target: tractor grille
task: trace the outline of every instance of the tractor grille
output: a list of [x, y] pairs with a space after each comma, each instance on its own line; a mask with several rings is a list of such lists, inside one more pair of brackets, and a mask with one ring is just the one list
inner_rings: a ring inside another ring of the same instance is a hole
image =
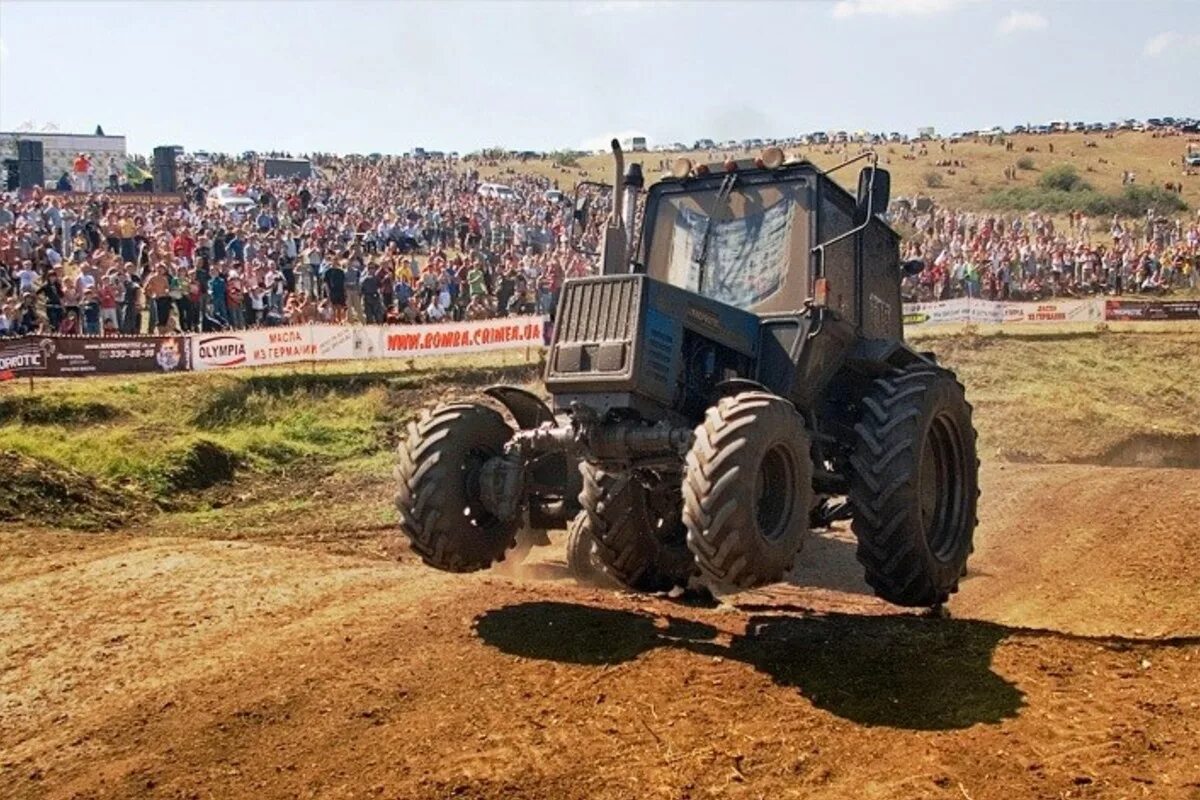
[[648, 324], [644, 340], [645, 348], [645, 367], [655, 381], [663, 386], [667, 385], [670, 376], [675, 344], [670, 325], [652, 325]]
[[635, 335], [638, 328], [642, 289], [642, 276], [624, 275], [567, 281], [564, 286], [556, 323], [556, 335], [547, 375], [548, 380], [558, 376], [573, 381], [595, 379], [608, 381], [631, 377]]
[[561, 311], [559, 343], [594, 343], [632, 340], [636, 326], [635, 310], [639, 297], [640, 283], [635, 276], [620, 276], [582, 281], [572, 281], [565, 284]]

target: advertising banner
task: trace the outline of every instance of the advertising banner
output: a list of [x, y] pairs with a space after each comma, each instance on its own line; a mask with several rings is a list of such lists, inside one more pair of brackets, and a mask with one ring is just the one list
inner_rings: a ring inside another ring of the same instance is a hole
[[918, 303], [907, 303], [903, 305], [904, 325], [910, 325], [952, 323], [963, 323], [969, 321], [968, 298], [957, 298], [952, 300]]
[[33, 374], [45, 374], [47, 361], [47, 355], [41, 344], [42, 339], [35, 337], [22, 337], [18, 338], [0, 338], [0, 372], [10, 372], [16, 375]]
[[0, 340], [0, 371], [10, 371], [17, 375], [32, 374], [50, 377], [64, 377], [97, 374], [163, 373], [190, 370], [189, 353], [185, 336], [147, 337], [28, 337]]
[[1085, 299], [1083, 300], [1056, 300], [1034, 303], [1006, 303], [1005, 322], [1100, 322], [1104, 317], [1100, 300]]
[[309, 334], [315, 347], [315, 360], [330, 361], [376, 358], [379, 335], [373, 329], [357, 325], [309, 325]]
[[[28, 375], [55, 377], [101, 374], [162, 373], [193, 370], [211, 370], [308, 362], [327, 362], [385, 358], [397, 359], [545, 347], [551, 334], [551, 323], [542, 317], [530, 316], [432, 324], [372, 326], [319, 324], [174, 336], [82, 337], [32, 336], [0, 339], [0, 381]], [[1099, 300], [1054, 300], [1038, 303], [1020, 303], [958, 298], [945, 301], [904, 304], [904, 323], [908, 327], [955, 323], [1016, 324], [1110, 321], [1200, 320], [1200, 300], [1161, 301]]]
[[1006, 302], [966, 298], [956, 298], [951, 300], [922, 303], [904, 303], [904, 321], [907, 326], [948, 323], [999, 324], [1022, 323], [1079, 322], [1100, 321], [1105, 319], [1101, 301], [1092, 299], [1071, 299], [1040, 302]]
[[335, 361], [380, 358], [406, 358], [543, 346], [543, 317], [514, 317], [478, 321], [413, 325], [368, 326], [352, 325], [308, 325], [200, 334], [191, 337], [191, 365], [196, 371], [317, 361]]
[[318, 348], [314, 342], [310, 325], [237, 331], [217, 332], [193, 335], [191, 339], [192, 368], [201, 371], [227, 368], [274, 365], [317, 360]]
[[1105, 300], [1104, 319], [1111, 321], [1151, 321], [1174, 320], [1200, 320], [1200, 300], [1172, 301], [1154, 301], [1144, 302], [1124, 300]]
[[544, 317], [526, 316], [453, 323], [418, 325], [394, 325], [371, 329], [379, 334], [377, 357], [390, 358], [403, 358], [477, 352], [527, 347], [543, 347], [543, 335]]

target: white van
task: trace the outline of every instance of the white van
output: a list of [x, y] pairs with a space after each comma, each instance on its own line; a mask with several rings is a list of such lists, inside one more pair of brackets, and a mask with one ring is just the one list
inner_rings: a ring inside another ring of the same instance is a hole
[[523, 198], [511, 187], [500, 184], [488, 183], [484, 183], [479, 186], [477, 192], [480, 196], [510, 201], [519, 201]]

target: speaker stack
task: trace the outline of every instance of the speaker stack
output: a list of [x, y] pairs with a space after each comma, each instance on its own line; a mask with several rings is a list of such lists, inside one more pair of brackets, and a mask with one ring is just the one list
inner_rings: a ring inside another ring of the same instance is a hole
[[152, 170], [154, 193], [173, 193], [178, 192], [175, 156], [175, 150], [171, 147], [155, 147], [153, 154], [153, 166]]
[[43, 188], [45, 183], [43, 157], [43, 143], [36, 140], [18, 140], [17, 144], [18, 154], [18, 183], [20, 189]]

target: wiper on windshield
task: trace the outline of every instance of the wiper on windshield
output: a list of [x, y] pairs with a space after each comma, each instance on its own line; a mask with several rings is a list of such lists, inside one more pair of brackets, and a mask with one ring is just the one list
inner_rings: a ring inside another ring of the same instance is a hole
[[697, 284], [696, 292], [702, 294], [704, 288], [705, 270], [709, 253], [709, 244], [712, 232], [715, 225], [715, 216], [723, 203], [728, 209], [728, 199], [737, 181], [738, 173], [730, 173], [723, 181], [716, 195], [711, 209], [704, 222], [704, 231], [699, 248], [700, 252], [694, 259], [698, 266]]

